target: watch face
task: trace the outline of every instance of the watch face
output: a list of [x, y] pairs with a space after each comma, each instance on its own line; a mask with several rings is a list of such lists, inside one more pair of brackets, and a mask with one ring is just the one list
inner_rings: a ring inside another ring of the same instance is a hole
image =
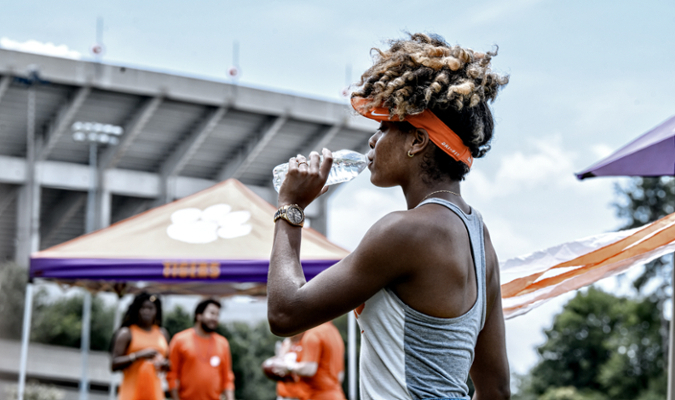
[[289, 219], [292, 223], [299, 224], [303, 221], [303, 217], [302, 213], [298, 208], [294, 207], [289, 207], [287, 211], [287, 215]]

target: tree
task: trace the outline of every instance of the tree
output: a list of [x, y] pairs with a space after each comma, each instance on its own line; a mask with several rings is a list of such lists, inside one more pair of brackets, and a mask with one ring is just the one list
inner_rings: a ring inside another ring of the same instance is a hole
[[179, 305], [178, 305], [169, 312], [164, 314], [162, 323], [164, 327], [168, 332], [171, 339], [177, 333], [189, 328], [193, 326], [194, 324], [192, 316]]
[[218, 332], [228, 339], [231, 349], [236, 388], [234, 397], [244, 399], [276, 399], [276, 384], [264, 376], [261, 367], [264, 360], [274, 355], [275, 343], [281, 339], [270, 332], [269, 326], [266, 321], [253, 326], [243, 323], [235, 323], [224, 325], [219, 325]]
[[18, 265], [10, 262], [0, 265], [0, 338], [19, 340], [21, 339], [25, 296], [25, 291], [28, 274], [27, 270], [18, 266]]
[[[34, 301], [35, 304], [33, 314], [31, 334], [31, 340], [41, 343], [69, 347], [79, 348], [81, 341], [83, 295], [64, 297], [52, 301], [43, 289], [36, 294]], [[113, 332], [114, 308], [106, 306], [101, 298], [94, 296], [92, 302], [90, 345], [90, 350], [108, 351]]]
[[664, 395], [665, 387], [661, 384], [665, 378], [664, 365], [664, 353], [659, 331], [660, 325], [660, 311], [655, 303], [646, 298], [640, 299], [631, 299], [615, 296], [592, 287], [586, 291], [578, 293], [555, 318], [552, 328], [546, 331], [547, 341], [537, 349], [542, 359], [532, 370], [527, 382], [515, 398], [526, 399], [536, 398], [547, 399], [610, 399], [614, 400], [648, 398], [643, 396]]
[[[629, 184], [623, 187], [616, 184], [615, 188], [618, 198], [614, 205], [618, 216], [626, 221], [622, 229], [635, 228], [654, 221], [675, 212], [675, 179], [671, 177], [646, 177], [633, 179]], [[640, 294], [648, 295], [660, 311], [661, 318], [660, 329], [661, 338], [666, 354], [669, 340], [669, 321], [665, 319], [664, 310], [666, 303], [672, 296], [672, 289], [668, 290], [672, 283], [672, 255], [662, 257], [647, 264], [641, 274], [632, 284]], [[647, 289], [651, 289], [650, 293], [646, 293]]]
[[[675, 180], [671, 177], [645, 177], [634, 179], [624, 187], [616, 185], [615, 190], [619, 199], [614, 203], [617, 215], [625, 221], [625, 225], [620, 229], [629, 229], [639, 227], [675, 212]], [[657, 280], [657, 286], [652, 295], [661, 302], [669, 297], [666, 289], [671, 282], [670, 272], [667, 267], [670, 263], [672, 256], [665, 256], [648, 264], [642, 274], [633, 283], [634, 287], [641, 292], [646, 288], [648, 283], [653, 280]]]

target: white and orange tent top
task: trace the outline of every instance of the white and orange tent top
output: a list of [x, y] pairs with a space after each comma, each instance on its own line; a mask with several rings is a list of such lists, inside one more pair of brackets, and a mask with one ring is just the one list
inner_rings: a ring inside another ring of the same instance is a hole
[[[109, 227], [33, 254], [31, 258], [30, 278], [43, 278], [69, 284], [76, 284], [100, 290], [118, 290], [124, 282], [141, 281], [146, 290], [154, 289], [167, 293], [199, 293], [224, 294], [236, 292], [259, 292], [266, 281], [274, 229], [273, 216], [276, 209], [238, 181], [231, 179], [190, 196], [151, 210], [115, 224]], [[310, 227], [303, 230], [301, 258], [305, 275], [309, 279], [347, 255], [348, 251], [332, 243], [325, 237]]]

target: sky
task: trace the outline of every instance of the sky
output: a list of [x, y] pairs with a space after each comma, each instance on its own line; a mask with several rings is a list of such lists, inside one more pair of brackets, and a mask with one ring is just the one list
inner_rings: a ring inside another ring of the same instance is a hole
[[[97, 37], [97, 18], [103, 18], [104, 62], [223, 81], [231, 80], [226, 71], [237, 62], [239, 84], [342, 102], [342, 90], [371, 65], [370, 48], [386, 46], [386, 39], [403, 37], [405, 32], [440, 33], [448, 42], [483, 51], [499, 46], [499, 55], [493, 59], [493, 70], [510, 75], [510, 82], [493, 104], [496, 126], [492, 149], [485, 158], [477, 160], [462, 187], [462, 196], [483, 215], [499, 257], [503, 260], [621, 227], [612, 204], [618, 201], [614, 185], [627, 185], [627, 178], [598, 178], [578, 182], [574, 175], [674, 115], [675, 1], [624, 1], [480, 0], [468, 2], [423, 0], [414, 2], [322, 1], [259, 1], [199, 0], [188, 3], [172, 0], [128, 1], [25, 0], [6, 4], [0, 16], [0, 47], [21, 48], [89, 60]], [[378, 189], [369, 184], [367, 172], [352, 182], [333, 189], [329, 205], [329, 239], [349, 249], [354, 249], [370, 225], [389, 212], [406, 208], [400, 189]], [[535, 347], [544, 342], [543, 329], [550, 327], [554, 313], [558, 313], [569, 295], [507, 322], [507, 345], [512, 371], [525, 374], [537, 361]]]

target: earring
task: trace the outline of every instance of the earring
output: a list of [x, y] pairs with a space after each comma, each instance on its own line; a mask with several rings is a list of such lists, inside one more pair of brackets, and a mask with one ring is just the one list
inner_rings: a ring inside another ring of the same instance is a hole
[[409, 150], [407, 153], [408, 157], [412, 158], [413, 156], [414, 158], [414, 153], [413, 155], [412, 150]]

